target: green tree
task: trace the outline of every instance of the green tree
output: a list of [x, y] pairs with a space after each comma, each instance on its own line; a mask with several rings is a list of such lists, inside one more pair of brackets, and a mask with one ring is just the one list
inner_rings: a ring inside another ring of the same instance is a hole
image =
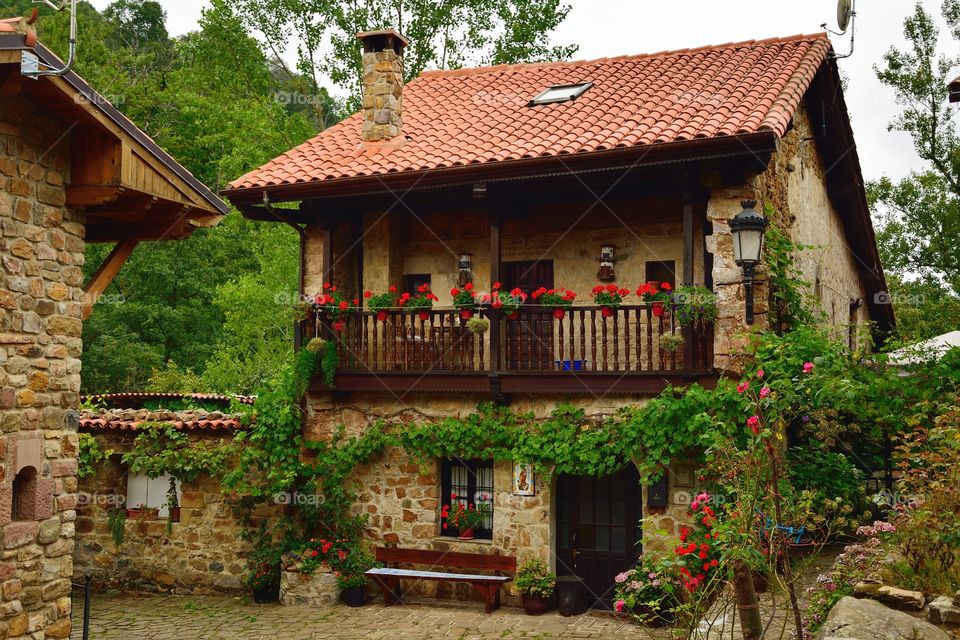
[[[956, 315], [951, 315], [952, 322], [931, 322], [935, 314], [960, 306], [957, 296], [960, 291], [960, 141], [954, 120], [957, 109], [946, 101], [946, 85], [952, 78], [951, 69], [960, 63], [960, 57], [939, 54], [937, 47], [939, 33], [933, 18], [919, 1], [904, 24], [904, 34], [909, 44], [906, 49], [891, 47], [875, 70], [880, 81], [894, 90], [902, 110], [888, 128], [910, 134], [917, 153], [926, 166], [897, 181], [885, 177], [868, 185], [868, 195], [878, 216], [879, 226], [878, 238], [883, 264], [895, 277], [893, 286], [899, 289], [893, 299], [901, 326], [901, 337], [918, 340], [957, 326]], [[952, 49], [960, 38], [960, 0], [944, 0], [941, 10], [953, 36]]]
[[248, 28], [261, 34], [265, 46], [279, 61], [291, 40], [298, 42], [295, 68], [284, 67], [290, 79], [300, 77], [316, 87], [321, 76], [326, 75], [349, 96], [348, 105], [353, 110], [359, 105], [361, 78], [361, 52], [355, 37], [358, 32], [384, 28], [396, 28], [410, 40], [404, 62], [406, 79], [414, 78], [427, 68], [457, 68], [472, 64], [493, 64], [566, 59], [578, 49], [575, 45], [550, 46], [549, 35], [566, 17], [570, 7], [557, 0], [373, 0], [365, 2], [329, 2], [318, 0], [236, 0], [238, 10]]

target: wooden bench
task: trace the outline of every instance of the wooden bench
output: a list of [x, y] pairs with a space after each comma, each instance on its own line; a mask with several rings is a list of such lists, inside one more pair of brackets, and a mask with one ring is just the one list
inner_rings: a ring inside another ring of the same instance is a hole
[[[485, 604], [485, 612], [489, 614], [500, 606], [500, 588], [514, 578], [500, 575], [500, 571], [516, 573], [517, 557], [508, 556], [386, 547], [376, 547], [375, 552], [376, 560], [392, 566], [370, 569], [364, 573], [374, 580], [383, 592], [385, 607], [401, 602], [400, 579], [408, 579], [459, 582], [469, 582]], [[494, 571], [494, 575], [481, 575], [432, 571], [433, 567]], [[399, 564], [416, 565], [428, 565], [431, 570], [418, 570], [400, 569]]]

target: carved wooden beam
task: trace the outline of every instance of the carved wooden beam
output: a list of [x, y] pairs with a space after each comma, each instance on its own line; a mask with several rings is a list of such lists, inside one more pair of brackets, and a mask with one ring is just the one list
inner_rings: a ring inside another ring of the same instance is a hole
[[97, 270], [84, 289], [85, 299], [82, 314], [84, 320], [88, 318], [92, 312], [93, 305], [106, 288], [112, 281], [138, 244], [138, 240], [125, 240], [118, 243]]

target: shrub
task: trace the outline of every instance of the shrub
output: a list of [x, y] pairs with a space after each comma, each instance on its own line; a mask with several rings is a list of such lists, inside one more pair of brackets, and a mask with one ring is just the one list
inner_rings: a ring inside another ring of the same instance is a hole
[[548, 598], [552, 596], [556, 582], [556, 575], [550, 571], [544, 561], [534, 558], [523, 563], [517, 572], [514, 583], [517, 589], [522, 595], [537, 596], [543, 598]]

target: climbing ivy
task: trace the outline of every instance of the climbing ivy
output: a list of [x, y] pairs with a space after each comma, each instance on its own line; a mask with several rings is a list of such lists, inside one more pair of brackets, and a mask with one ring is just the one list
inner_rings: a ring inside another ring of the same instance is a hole
[[[809, 288], [810, 283], [803, 279], [802, 273], [795, 263], [795, 257], [798, 252], [814, 247], [793, 242], [789, 237], [775, 222], [771, 222], [765, 234], [764, 243], [764, 262], [769, 270], [771, 327], [777, 332], [781, 334], [795, 327], [813, 322], [813, 316], [805, 302], [804, 290]], [[776, 210], [769, 204], [763, 209], [766, 217], [769, 221], [777, 220]]]

